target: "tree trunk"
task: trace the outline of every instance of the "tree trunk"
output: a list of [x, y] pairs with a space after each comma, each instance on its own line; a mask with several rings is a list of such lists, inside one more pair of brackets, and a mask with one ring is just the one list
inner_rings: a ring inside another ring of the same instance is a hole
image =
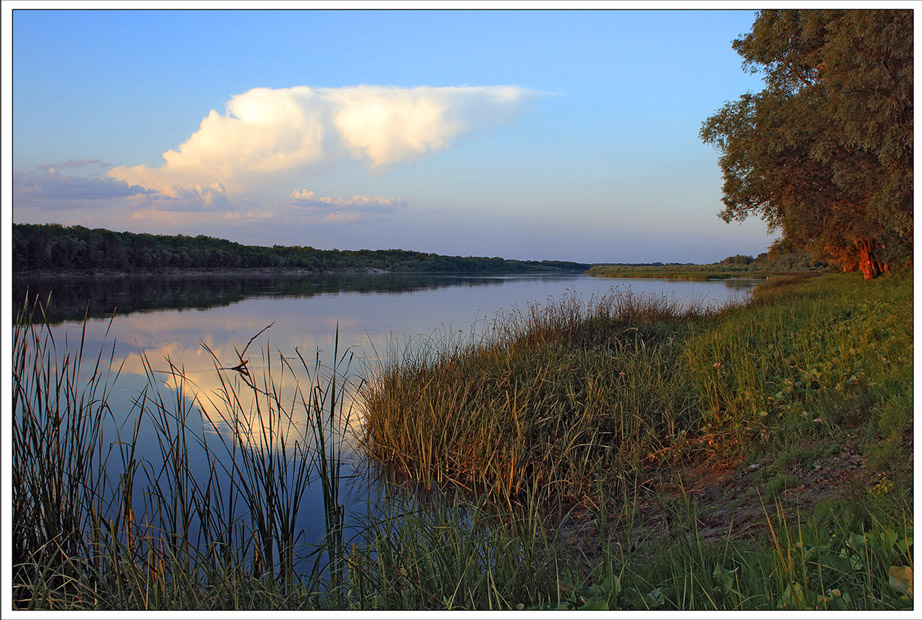
[[861, 240], [857, 242], [859, 254], [859, 268], [864, 275], [864, 280], [870, 280], [875, 278], [881, 274], [882, 270], [881, 266], [875, 255], [874, 248], [874, 242], [870, 240]]

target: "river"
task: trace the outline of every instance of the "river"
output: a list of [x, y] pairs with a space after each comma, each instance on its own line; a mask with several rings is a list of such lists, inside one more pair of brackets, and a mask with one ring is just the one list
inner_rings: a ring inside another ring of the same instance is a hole
[[[292, 402], [295, 380], [304, 381], [301, 357], [310, 371], [319, 360], [323, 382], [329, 379], [336, 350], [341, 361], [351, 360], [338, 380], [345, 389], [344, 413], [350, 412], [351, 394], [370, 366], [397, 351], [446, 338], [479, 338], [498, 314], [556, 300], [565, 295], [585, 299], [629, 291], [634, 294], [663, 296], [685, 302], [718, 304], [745, 299], [755, 281], [682, 281], [594, 278], [583, 275], [447, 276], [370, 274], [326, 276], [173, 277], [76, 278], [14, 281], [14, 304], [28, 297], [49, 300], [47, 315], [60, 354], [84, 341], [84, 357], [93, 361], [100, 350], [111, 371], [120, 370], [108, 400], [114, 413], [110, 437], [128, 432], [138, 411], [138, 395], [149, 382], [148, 371], [152, 371], [157, 395], [192, 412], [185, 424], [192, 435], [231, 445], [235, 434], [220, 413], [223, 385], [245, 377], [229, 369], [245, 361], [249, 377], [258, 379], [268, 371], [290, 375], [279, 389], [283, 401]], [[373, 500], [375, 483], [356, 443], [362, 429], [359, 413], [355, 411], [341, 425], [344, 472], [340, 501], [346, 506], [346, 515], [360, 515]], [[309, 484], [298, 520], [308, 540], [316, 540], [323, 532], [320, 484]], [[143, 423], [139, 443], [140, 454], [154, 464], [160, 456], [152, 420]], [[163, 374], [172, 365], [185, 378], [181, 395], [175, 380], [177, 373]], [[307, 423], [305, 412], [294, 413], [293, 424], [303, 428]], [[282, 370], [283, 359], [290, 361], [294, 374]], [[253, 399], [242, 399], [240, 407], [253, 407]]]

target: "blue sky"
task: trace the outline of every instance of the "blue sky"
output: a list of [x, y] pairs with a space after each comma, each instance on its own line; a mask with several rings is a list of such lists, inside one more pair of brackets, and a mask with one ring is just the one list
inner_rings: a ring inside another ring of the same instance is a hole
[[756, 255], [771, 243], [761, 220], [727, 224], [718, 218], [722, 182], [715, 151], [697, 138], [701, 123], [726, 101], [762, 87], [759, 78], [745, 73], [730, 42], [751, 28], [755, 13], [745, 10], [32, 10], [16, 8], [12, 21], [13, 221], [70, 224], [163, 234], [205, 234], [253, 244], [309, 245], [323, 249], [402, 248], [449, 254], [606, 262], [710, 262], [738, 253]]

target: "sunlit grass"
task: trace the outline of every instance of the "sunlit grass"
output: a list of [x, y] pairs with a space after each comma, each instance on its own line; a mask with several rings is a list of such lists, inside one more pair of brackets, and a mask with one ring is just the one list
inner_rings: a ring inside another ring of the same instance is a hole
[[688, 339], [685, 350], [687, 368], [694, 381], [703, 430], [727, 433], [728, 440], [722, 444], [728, 449], [745, 450], [755, 444], [758, 435], [779, 439], [791, 432], [815, 434], [861, 423], [881, 435], [883, 443], [892, 447], [911, 425], [912, 379], [912, 279], [883, 279], [870, 284], [859, 279], [842, 276], [758, 288], [752, 306], [728, 313], [715, 324]]
[[738, 459], [787, 432], [810, 433], [833, 430], [857, 422], [869, 422], [884, 438], [882, 452], [901, 438], [911, 419], [905, 406], [911, 397], [911, 319], [905, 319], [912, 295], [906, 280], [882, 281], [871, 286], [853, 278], [826, 278], [793, 284], [780, 283], [759, 291], [752, 306], [709, 310], [699, 307], [683, 308], [664, 299], [635, 297], [628, 292], [582, 302], [574, 297], [500, 317], [479, 342], [445, 342], [433, 349], [413, 349], [376, 367], [363, 392], [367, 451], [378, 460], [423, 482], [449, 482], [486, 491], [501, 501], [510, 501], [527, 487], [578, 501], [588, 500], [600, 477], [608, 482], [688, 450], [708, 452], [716, 457]]
[[614, 482], [665, 453], [691, 423], [695, 405], [690, 382], [678, 379], [681, 346], [692, 325], [717, 312], [696, 304], [688, 308], [666, 298], [634, 296], [630, 291], [587, 300], [573, 297], [499, 317], [478, 343], [444, 342], [432, 349], [410, 349], [401, 357], [393, 357], [375, 369], [361, 392], [368, 454], [392, 468], [427, 483], [450, 483], [491, 495], [497, 502], [511, 504], [523, 494], [582, 501], [596, 489], [599, 479]]

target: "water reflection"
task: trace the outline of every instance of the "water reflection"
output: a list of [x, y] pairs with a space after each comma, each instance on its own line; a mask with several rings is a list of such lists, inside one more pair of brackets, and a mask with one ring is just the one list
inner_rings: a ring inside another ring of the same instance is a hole
[[764, 282], [764, 278], [726, 278], [721, 280], [727, 288], [736, 289], [746, 291], [751, 290], [754, 286]]
[[205, 310], [230, 305], [251, 297], [282, 297], [307, 298], [319, 295], [343, 292], [376, 293], [403, 293], [417, 290], [455, 286], [481, 286], [502, 284], [503, 276], [457, 276], [406, 274], [331, 274], [327, 275], [277, 274], [212, 275], [130, 276], [15, 277], [13, 283], [14, 313], [21, 307], [25, 298], [47, 300], [52, 293], [53, 303], [47, 318], [52, 323], [68, 320], [81, 320], [85, 314], [94, 318], [152, 310], [187, 309]]
[[[24, 299], [26, 290], [44, 297], [51, 293], [49, 316], [56, 323], [50, 328], [57, 341], [74, 343], [84, 336], [87, 357], [111, 349], [112, 368], [121, 370], [111, 403], [125, 429], [130, 429], [138, 392], [152, 380], [155, 388], [150, 394], [191, 411], [185, 422], [189, 431], [227, 449], [252, 449], [274, 419], [277, 431], [270, 443], [275, 450], [283, 443], [276, 416], [280, 406], [292, 417], [284, 423], [289, 438], [308, 442], [313, 384], [324, 385], [344, 355], [352, 358], [340, 381], [347, 381], [342, 410], [353, 414], [333, 420], [343, 439], [344, 473], [343, 503], [362, 509], [375, 489], [356, 446], [361, 434], [360, 406], [352, 401], [355, 386], [374, 362], [407, 348], [446, 338], [475, 338], [488, 332], [490, 323], [499, 312], [560, 299], [564, 295], [586, 299], [627, 290], [636, 295], [663, 295], [690, 303], [721, 303], [745, 298], [754, 282], [614, 280], [568, 275], [457, 277], [383, 274], [379, 275], [296, 276], [258, 276], [243, 278], [139, 278], [14, 281], [14, 302]], [[305, 491], [309, 496], [299, 521], [311, 540], [322, 528], [322, 504], [317, 498], [319, 484]], [[143, 448], [151, 460], [158, 458], [160, 447], [154, 443]], [[248, 376], [231, 369], [245, 360]], [[148, 422], [143, 438], [156, 436]], [[89, 307], [89, 320], [81, 320]]]
[[[155, 370], [174, 366], [203, 393], [214, 395], [222, 386], [216, 367], [231, 367], [242, 361], [237, 355], [246, 348], [247, 370], [256, 377], [268, 370], [272, 359], [295, 361], [289, 367], [304, 367], [297, 356], [332, 369], [334, 349], [354, 355], [350, 377], [360, 376], [368, 364], [416, 343], [461, 335], [472, 338], [485, 333], [498, 312], [556, 301], [563, 295], [586, 298], [627, 291], [641, 295], [663, 295], [689, 303], [721, 303], [745, 298], [755, 281], [736, 280], [704, 281], [617, 280], [571, 275], [453, 277], [404, 274], [338, 275], [330, 276], [254, 276], [243, 278], [208, 278], [200, 277], [14, 280], [14, 303], [25, 298], [26, 291], [51, 300], [47, 312], [55, 333], [74, 341], [85, 332], [88, 349], [98, 351], [108, 345], [114, 346], [114, 363], [126, 375], [143, 376], [142, 350]], [[82, 325], [88, 307], [90, 319]]]

